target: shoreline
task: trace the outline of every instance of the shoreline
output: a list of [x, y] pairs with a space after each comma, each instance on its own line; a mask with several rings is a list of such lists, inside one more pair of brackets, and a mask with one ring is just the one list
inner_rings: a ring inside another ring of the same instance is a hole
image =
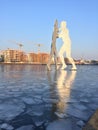
[[92, 115], [86, 124], [83, 128], [82, 130], [98, 130], [98, 122], [97, 124], [98, 120], [98, 108]]
[[[32, 63], [22, 62], [23, 63], [19, 62], [14, 63], [12, 62], [10, 63], [0, 62], [0, 65], [47, 65], [47, 63], [40, 63], [34, 62]], [[93, 63], [89, 64], [77, 64], [76, 62], [76, 65], [98, 65], [98, 64], [91, 64]], [[56, 64], [52, 64], [50, 65], [54, 65]], [[66, 65], [70, 65], [72, 64], [68, 64]], [[62, 64], [57, 64], [60, 65]]]

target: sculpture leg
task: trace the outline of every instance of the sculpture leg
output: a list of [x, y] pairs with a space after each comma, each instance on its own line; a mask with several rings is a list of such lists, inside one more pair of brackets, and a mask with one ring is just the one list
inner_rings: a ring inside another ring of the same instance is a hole
[[53, 56], [53, 50], [51, 50], [49, 59], [47, 65], [47, 69], [50, 70], [51, 70], [51, 66], [50, 68], [52, 58]]
[[49, 59], [49, 61], [47, 65], [47, 69], [50, 70], [51, 70], [50, 64], [51, 60], [51, 56]]
[[72, 65], [72, 70], [76, 70], [77, 69], [74, 61], [70, 56], [68, 59], [69, 61]]
[[71, 64], [72, 64], [72, 70], [76, 70], [77, 69], [74, 61], [72, 57], [71, 56], [71, 48], [70, 47], [66, 49], [66, 56]]
[[55, 65], [55, 69], [57, 69], [57, 57], [58, 56], [54, 55], [54, 59]]
[[61, 69], [65, 69], [67, 66], [65, 63], [63, 54], [58, 55], [60, 56], [60, 59], [62, 63], [62, 65]]
[[59, 56], [62, 63], [62, 65], [61, 69], [65, 69], [67, 66], [65, 63], [63, 53], [64, 55], [65, 50], [64, 46], [62, 46], [59, 52]]
[[55, 49], [54, 55], [55, 67], [56, 70], [58, 70], [58, 66], [57, 59], [58, 55], [56, 50]]
[[62, 64], [62, 65], [61, 69], [65, 69], [67, 66], [65, 63], [64, 58], [65, 57], [61, 56], [60, 57]]

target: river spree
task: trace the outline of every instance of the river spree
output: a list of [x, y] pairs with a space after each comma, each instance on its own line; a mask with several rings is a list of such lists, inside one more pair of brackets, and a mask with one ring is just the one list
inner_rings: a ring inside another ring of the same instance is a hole
[[70, 71], [70, 67], [69, 65], [67, 70], [60, 70], [56, 71], [53, 65], [51, 71], [47, 71], [47, 69], [46, 65], [0, 65], [0, 126], [1, 130], [82, 130], [82, 128], [88, 120], [98, 107], [98, 66], [96, 65], [77, 65], [77, 71]]

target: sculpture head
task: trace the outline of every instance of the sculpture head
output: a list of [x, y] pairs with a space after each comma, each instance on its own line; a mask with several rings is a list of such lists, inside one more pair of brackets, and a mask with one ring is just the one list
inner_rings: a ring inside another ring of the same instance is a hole
[[62, 21], [61, 24], [61, 28], [66, 28], [67, 23], [64, 21]]

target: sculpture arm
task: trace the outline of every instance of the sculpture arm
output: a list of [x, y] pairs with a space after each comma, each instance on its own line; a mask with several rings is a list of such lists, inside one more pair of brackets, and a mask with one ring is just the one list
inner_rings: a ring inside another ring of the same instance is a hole
[[58, 37], [61, 38], [62, 36], [62, 34], [60, 33], [58, 33]]

